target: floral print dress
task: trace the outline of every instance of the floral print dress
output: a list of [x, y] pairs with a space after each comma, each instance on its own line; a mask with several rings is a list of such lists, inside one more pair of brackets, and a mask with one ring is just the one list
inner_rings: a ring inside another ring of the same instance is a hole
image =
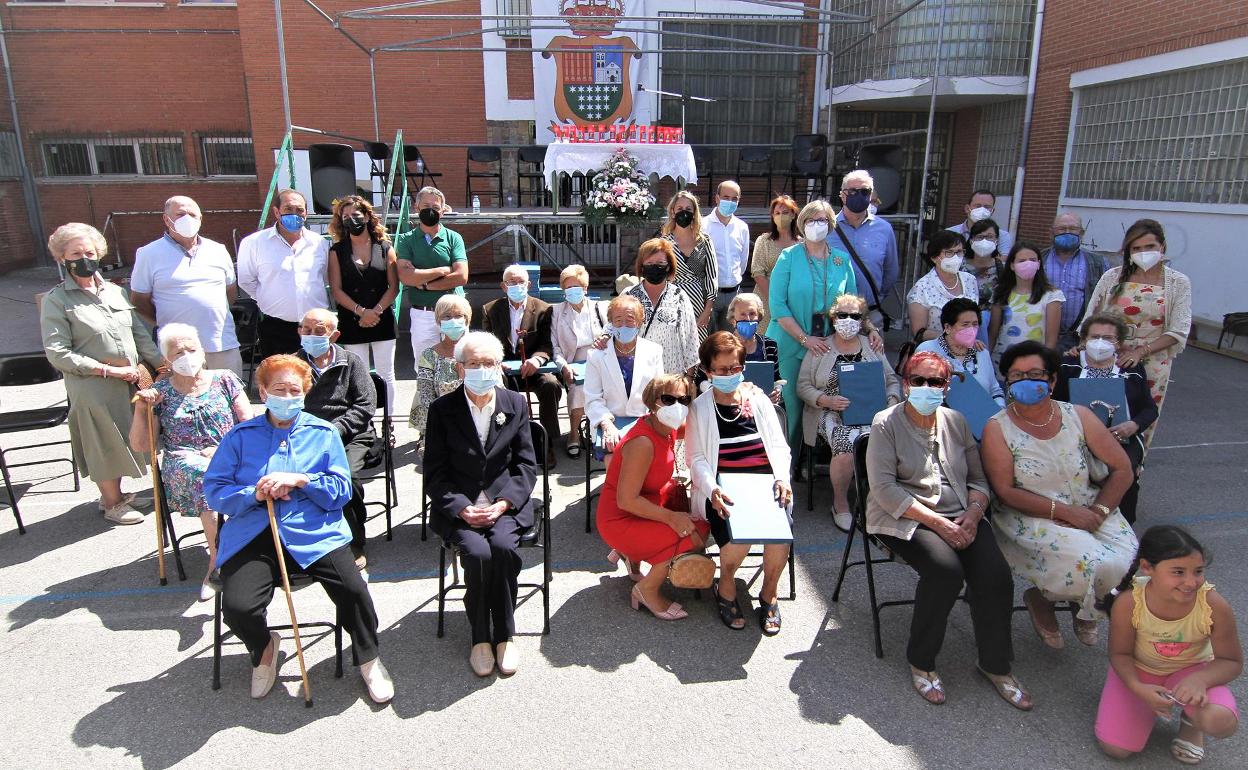
[[[1124, 347], [1148, 345], [1164, 335], [1166, 323], [1166, 309], [1164, 287], [1157, 285], [1129, 282], [1123, 283], [1123, 290], [1118, 297], [1111, 299], [1110, 307], [1120, 313], [1127, 325], [1127, 336], [1123, 343]], [[1170, 373], [1178, 346], [1170, 346], [1159, 352], [1150, 354], [1143, 360], [1148, 386], [1160, 414], [1170, 378]], [[1146, 450], [1149, 446], [1156, 426], [1156, 422], [1140, 435]]]
[[164, 450], [161, 468], [161, 476], [171, 508], [184, 516], [193, 517], [211, 511], [203, 495], [203, 481], [210, 459], [202, 450], [216, 447], [237, 422], [233, 407], [235, 399], [245, 391], [245, 386], [231, 370], [211, 371], [211, 381], [203, 394], [189, 395], [178, 392], [169, 378], [156, 381], [152, 386], [163, 398], [154, 408], [163, 436]]
[[[1091, 533], [1042, 518], [1025, 515], [994, 498], [993, 519], [1000, 548], [1017, 579], [1036, 586], [1048, 600], [1076, 602], [1080, 619], [1095, 620], [1104, 615], [1094, 607], [1096, 600], [1116, 587], [1130, 567], [1139, 544], [1133, 529], [1119, 511], [1112, 512], [1097, 531]], [[1014, 461], [1014, 486], [1063, 504], [1085, 507], [1093, 503], [1098, 492], [1090, 477], [1087, 448], [1081, 421], [1072, 403], [1051, 401], [1061, 413], [1062, 427], [1053, 439], [1039, 440], [1013, 424], [1005, 410], [990, 418], [998, 423]]]
[[423, 352], [416, 368], [417, 391], [409, 415], [409, 426], [423, 433], [425, 429], [429, 407], [434, 400], [457, 389], [461, 384], [453, 357], [443, 357], [431, 346]]

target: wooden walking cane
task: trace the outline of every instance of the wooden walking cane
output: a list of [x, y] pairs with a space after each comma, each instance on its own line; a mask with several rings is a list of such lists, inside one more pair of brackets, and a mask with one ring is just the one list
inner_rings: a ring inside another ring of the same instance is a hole
[[266, 501], [267, 511], [277, 559], [280, 569], [281, 576], [291, 622], [298, 660], [300, 668], [305, 700], [305, 707], [311, 708], [313, 703], [300, 635], [291, 590], [282, 544], [279, 537], [272, 499]]
[[[149, 448], [152, 456], [151, 469], [153, 489], [154, 509], [154, 518], [156, 526], [157, 542], [157, 556], [159, 585], [167, 586], [167, 581], [164, 554], [164, 529], [162, 515], [160, 488], [159, 468], [157, 460], [157, 448], [154, 408], [151, 403], [147, 403], [147, 417], [149, 441]], [[152, 377], [145, 367], [139, 366], [140, 377], [137, 387], [141, 390], [152, 387]], [[131, 398], [131, 403], [136, 403], [140, 399], [137, 394]]]

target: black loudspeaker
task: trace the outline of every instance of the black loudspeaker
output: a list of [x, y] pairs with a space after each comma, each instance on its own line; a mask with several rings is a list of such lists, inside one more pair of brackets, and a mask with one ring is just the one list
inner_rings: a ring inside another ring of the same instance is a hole
[[312, 192], [313, 211], [317, 214], [332, 214], [334, 200], [354, 193], [356, 189], [354, 153], [354, 148], [349, 145], [332, 143], [311, 144], [308, 148], [309, 168]]
[[902, 188], [901, 169], [903, 158], [902, 149], [898, 144], [866, 144], [860, 148], [857, 167], [867, 170], [872, 176], [875, 192], [880, 201], [878, 205], [880, 213], [896, 213]]

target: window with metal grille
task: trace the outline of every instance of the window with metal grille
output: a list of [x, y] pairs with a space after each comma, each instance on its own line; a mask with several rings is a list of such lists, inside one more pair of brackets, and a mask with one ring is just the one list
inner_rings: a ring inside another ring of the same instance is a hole
[[42, 144], [45, 172], [49, 176], [82, 176], [105, 175], [156, 176], [183, 176], [187, 174], [182, 139], [178, 137], [107, 137], [100, 138], [64, 139], [44, 140]]
[[1065, 195], [1069, 198], [1217, 204], [1248, 204], [1248, 62], [1243, 60], [1082, 88], [1077, 90]]
[[496, 0], [496, 14], [500, 16], [507, 16], [511, 18], [494, 20], [500, 37], [509, 38], [522, 38], [531, 36], [529, 16], [531, 12], [531, 0]]
[[975, 171], [975, 188], [991, 189], [997, 194], [1011, 194], [1014, 186], [1021, 142], [1022, 124], [1026, 100], [1016, 99], [987, 105], [981, 108], [981, 119], [977, 161]]
[[248, 137], [203, 137], [201, 141], [204, 173], [209, 176], [255, 176], [256, 170], [252, 139]]
[[21, 177], [21, 165], [19, 161], [17, 138], [15, 133], [10, 131], [2, 131], [0, 135], [0, 177]]
[[[844, 140], [927, 128], [927, 112], [861, 111], [838, 110], [836, 117], [837, 129], [836, 140]], [[929, 167], [928, 200], [927, 210], [929, 215], [944, 209], [952, 149], [952, 113], [936, 113], [934, 122], [932, 148]], [[912, 134], [895, 139], [903, 152], [901, 170], [902, 187], [899, 202], [899, 213], [915, 214], [920, 191], [925, 147], [924, 134]], [[833, 163], [833, 174], [843, 174], [852, 167], [838, 152]], [[847, 148], [844, 152], [854, 153], [854, 145], [841, 145]], [[880, 139], [876, 142], [888, 142], [888, 139]], [[835, 177], [832, 182], [840, 183]]]

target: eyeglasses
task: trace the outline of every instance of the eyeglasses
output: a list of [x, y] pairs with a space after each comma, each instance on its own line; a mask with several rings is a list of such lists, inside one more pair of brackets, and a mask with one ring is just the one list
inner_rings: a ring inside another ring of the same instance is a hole
[[1025, 380], [1047, 380], [1049, 377], [1049, 372], [1043, 369], [1033, 369], [1025, 372], [1019, 371], [1011, 371], [1007, 373], [1006, 379], [1007, 383], [1013, 383]]
[[686, 406], [690, 405], [692, 401], [692, 397], [687, 395], [683, 396], [677, 396], [665, 393], [659, 395], [658, 399], [661, 404], [665, 406], [670, 406], [674, 404], [679, 403]]
[[1074, 226], [1067, 226], [1065, 227], [1054, 228], [1053, 232], [1055, 235], [1062, 234], [1073, 234], [1082, 235], [1082, 228]]
[[956, 248], [958, 249], [945, 250], [941, 252], [941, 257], [947, 257], [964, 256], [964, 250], [960, 248]]
[[834, 313], [834, 317], [839, 320], [851, 319], [856, 320], [861, 320], [863, 316], [861, 313], [853, 312], [844, 312], [838, 311]]
[[909, 384], [913, 387], [918, 387], [929, 386], [942, 389], [947, 386], [949, 382], [948, 378], [942, 377], [926, 377], [919, 375], [913, 375], [908, 378]]
[[497, 367], [499, 365], [499, 361], [487, 360], [475, 360], [464, 363], [465, 369], [485, 369]]
[[842, 189], [842, 192], [849, 196], [865, 194], [869, 196], [872, 192], [872, 188], [865, 187], [863, 188], [846, 188]]
[[1114, 344], [1118, 344], [1119, 339], [1117, 334], [1103, 335], [1091, 334], [1087, 336], [1087, 340], [1101, 340], [1110, 342]]
[[713, 376], [731, 376], [744, 371], [744, 366], [740, 365], [735, 365], [724, 369], [726, 368], [708, 370], [708, 373]]

